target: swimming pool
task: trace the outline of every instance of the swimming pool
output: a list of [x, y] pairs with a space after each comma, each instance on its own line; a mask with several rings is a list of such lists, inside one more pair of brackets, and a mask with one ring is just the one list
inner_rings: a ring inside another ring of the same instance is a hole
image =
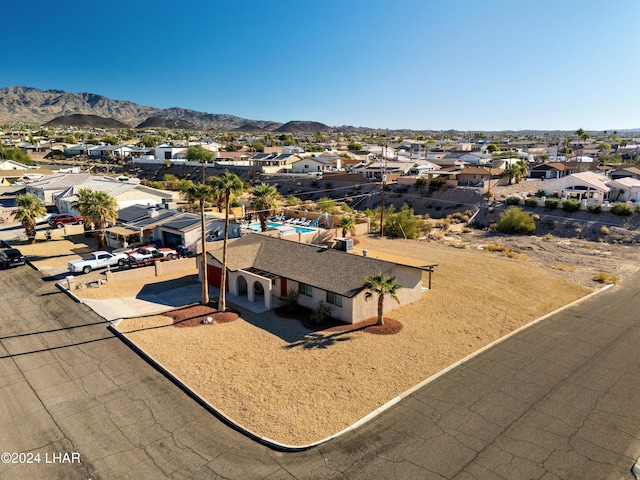
[[[268, 221], [267, 226], [271, 228], [287, 227], [287, 229], [294, 228], [296, 233], [304, 233], [315, 232], [316, 229], [280, 223], [278, 222]], [[246, 226], [246, 228], [252, 229], [252, 230], [260, 232], [261, 228], [260, 223], [253, 223]]]

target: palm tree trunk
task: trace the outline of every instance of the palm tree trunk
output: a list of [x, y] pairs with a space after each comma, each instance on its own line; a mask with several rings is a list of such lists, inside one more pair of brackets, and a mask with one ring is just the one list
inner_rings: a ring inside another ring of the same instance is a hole
[[376, 325], [383, 325], [383, 317], [384, 299], [384, 295], [379, 295], [378, 300], [378, 312], [377, 321]]
[[225, 199], [225, 223], [224, 228], [223, 249], [222, 268], [220, 290], [218, 306], [218, 311], [224, 312], [226, 309], [226, 272], [227, 245], [228, 235], [229, 211], [230, 196], [226, 194]]
[[201, 303], [206, 306], [209, 302], [208, 283], [208, 274], [207, 270], [208, 268], [206, 252], [206, 242], [205, 225], [204, 204], [204, 200], [199, 200], [200, 212], [201, 233], [202, 255], [202, 296]]

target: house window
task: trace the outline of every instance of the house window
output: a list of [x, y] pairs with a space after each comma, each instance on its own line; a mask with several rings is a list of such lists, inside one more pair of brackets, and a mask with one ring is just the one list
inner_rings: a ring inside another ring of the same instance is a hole
[[326, 299], [327, 303], [340, 307], [342, 307], [342, 296], [331, 292], [327, 292]]
[[298, 283], [298, 292], [303, 295], [307, 296], [312, 297], [313, 293], [313, 290], [311, 285], [306, 284], [302, 283]]

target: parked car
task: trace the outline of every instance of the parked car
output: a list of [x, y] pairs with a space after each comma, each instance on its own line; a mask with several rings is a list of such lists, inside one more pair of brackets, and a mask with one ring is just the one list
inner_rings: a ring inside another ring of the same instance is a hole
[[86, 274], [94, 270], [111, 266], [124, 266], [127, 260], [127, 253], [117, 253], [115, 254], [104, 251], [98, 251], [90, 254], [89, 256], [79, 260], [75, 260], [68, 262], [68, 272], [77, 273], [81, 272]]
[[13, 248], [6, 249], [0, 250], [0, 262], [2, 263], [2, 267], [6, 269], [12, 266], [26, 265], [26, 259], [24, 255], [17, 249]]
[[75, 216], [68, 214], [56, 214], [51, 217], [48, 222], [50, 226], [54, 226], [57, 228], [62, 228], [66, 224], [78, 224], [80, 225], [84, 223], [84, 220], [82, 216]]
[[42, 224], [49, 223], [50, 220], [53, 215], [54, 214], [49, 213], [42, 217], [36, 217], [36, 219], [35, 220], [37, 225]]

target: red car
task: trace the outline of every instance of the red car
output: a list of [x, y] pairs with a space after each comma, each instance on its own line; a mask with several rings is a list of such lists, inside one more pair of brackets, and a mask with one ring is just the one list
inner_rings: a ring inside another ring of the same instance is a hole
[[66, 224], [81, 224], [85, 223], [82, 216], [75, 216], [68, 214], [56, 214], [49, 218], [48, 222], [50, 226], [54, 226], [57, 228], [62, 228]]

